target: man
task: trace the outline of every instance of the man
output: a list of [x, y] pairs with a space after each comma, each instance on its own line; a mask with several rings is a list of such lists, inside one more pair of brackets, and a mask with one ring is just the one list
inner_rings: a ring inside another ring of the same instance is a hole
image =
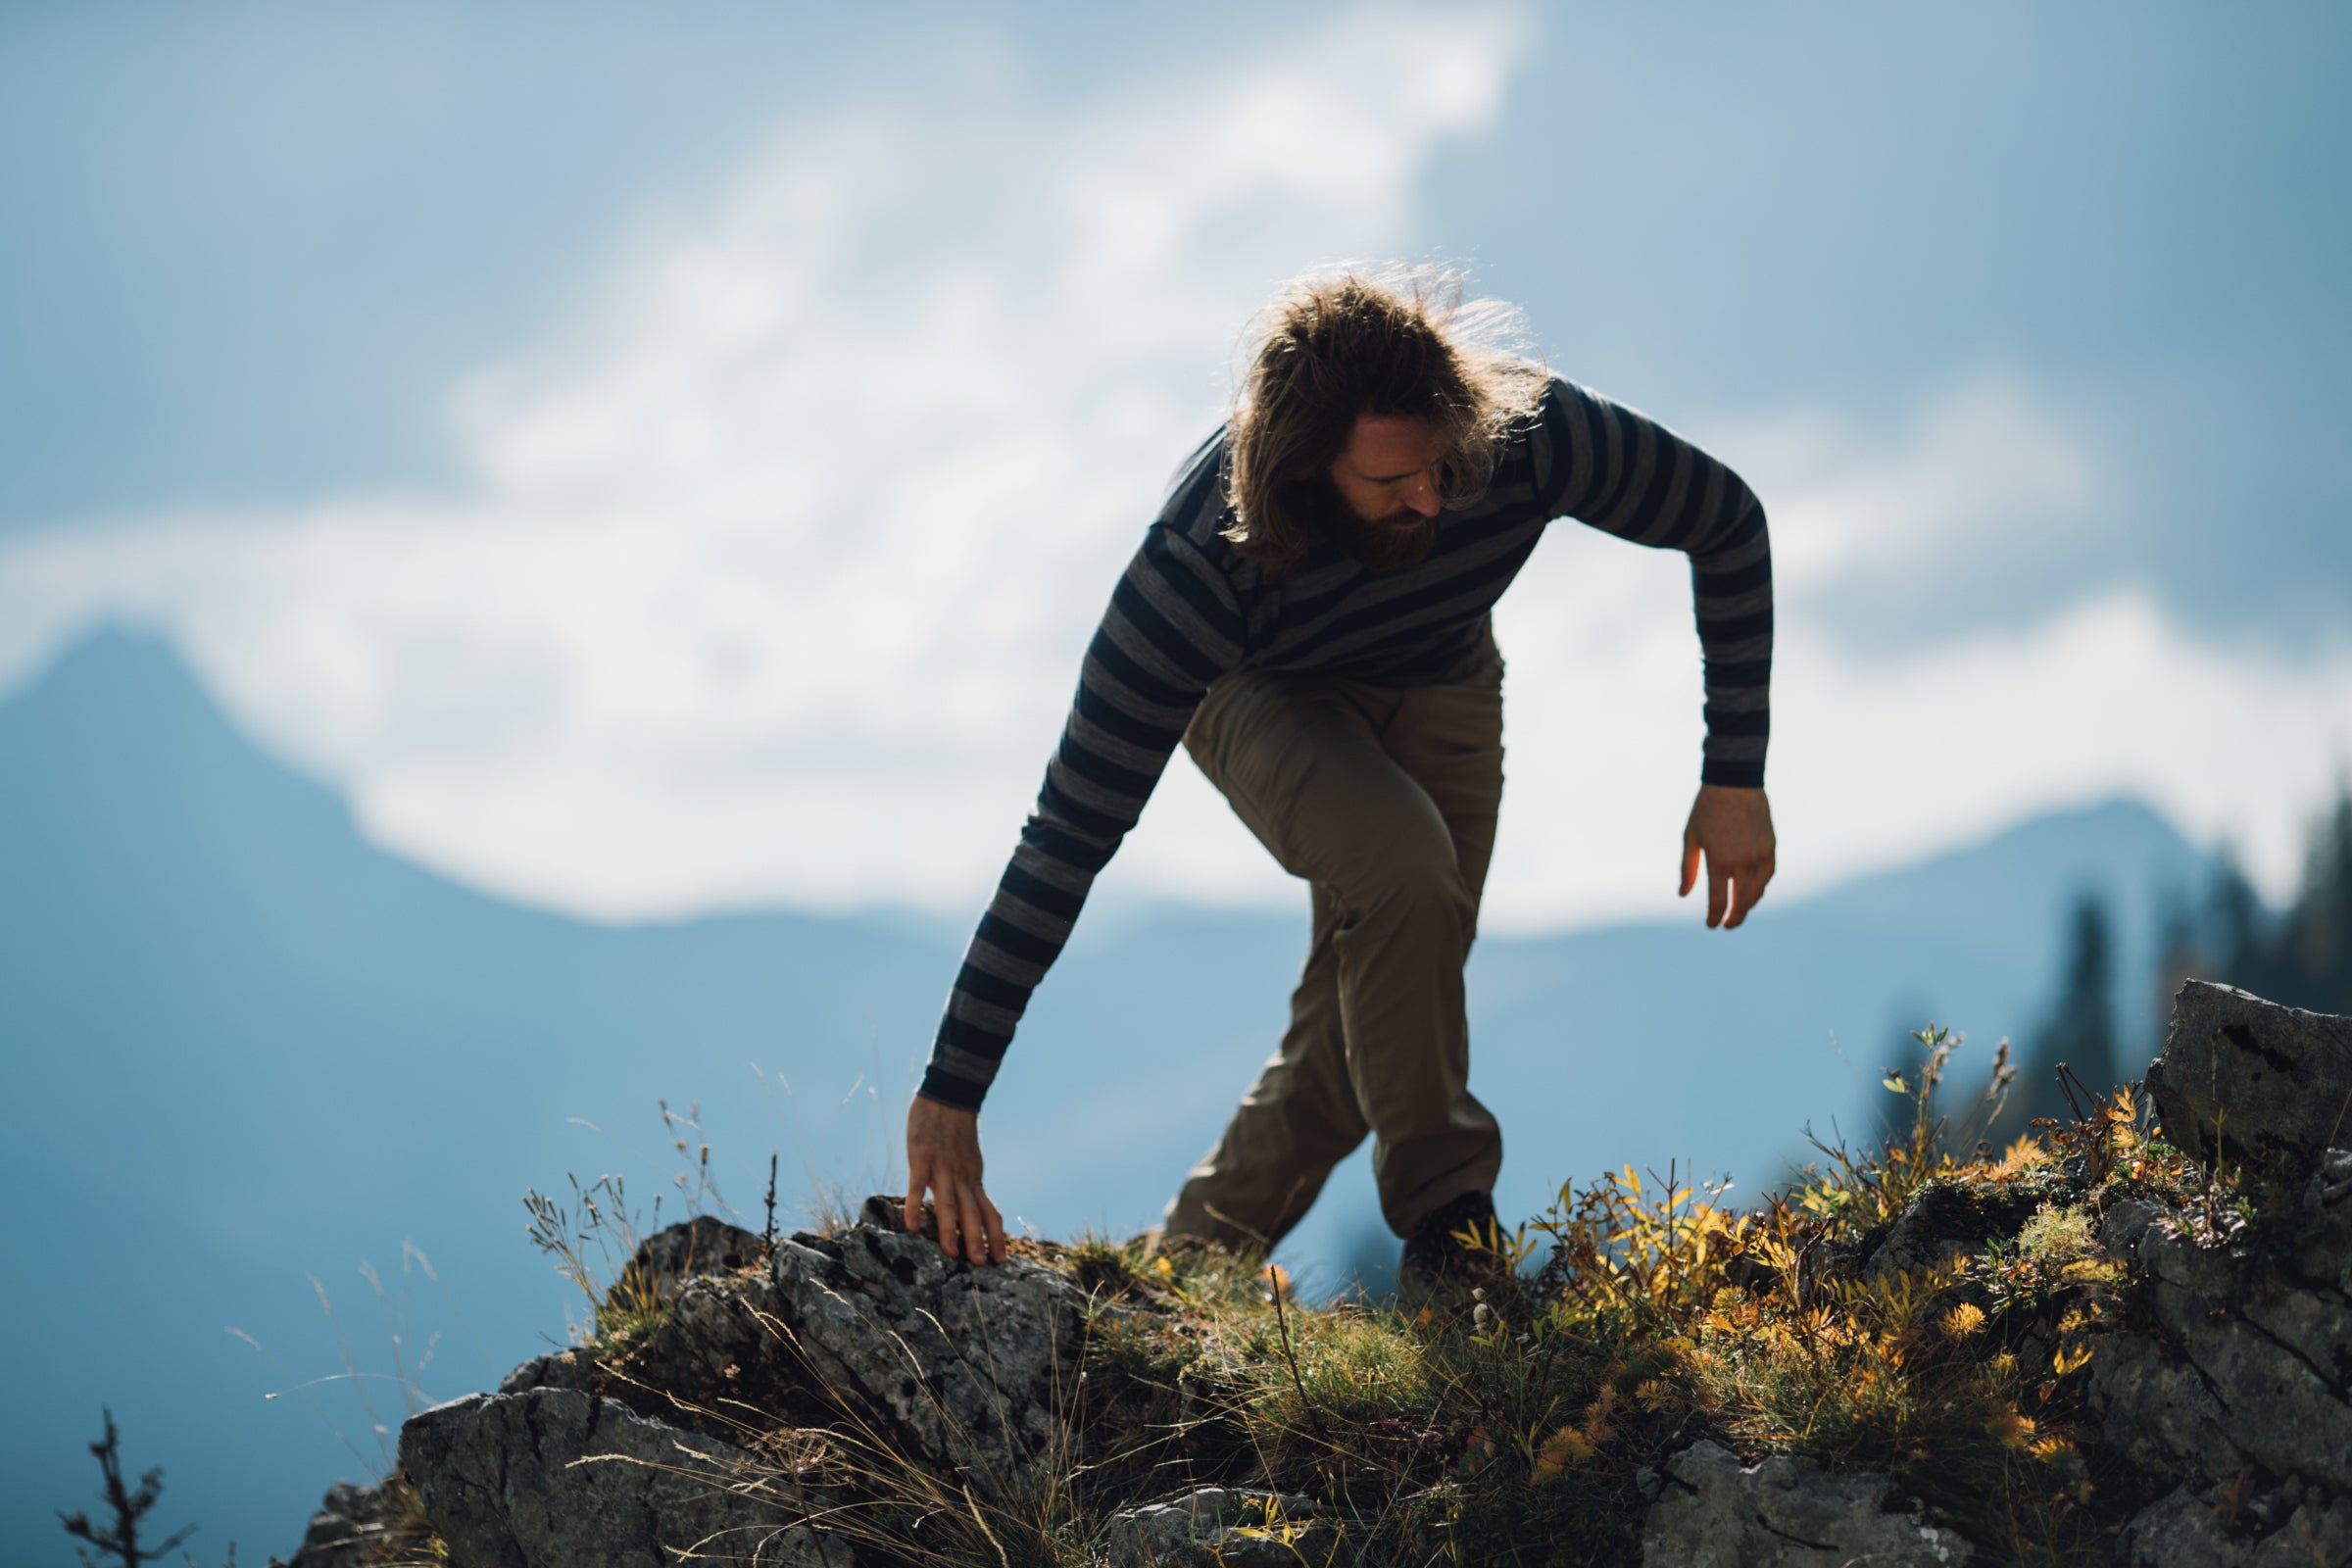
[[1489, 1217], [1502, 1151], [1496, 1120], [1469, 1092], [1463, 982], [1501, 790], [1501, 668], [1489, 613], [1553, 517], [1569, 515], [1635, 542], [1689, 552], [1705, 673], [1702, 781], [1684, 835], [1681, 891], [1706, 863], [1709, 926], [1740, 926], [1773, 874], [1775, 842], [1762, 787], [1772, 626], [1769, 550], [1762, 508], [1734, 472], [1653, 421], [1480, 341], [1495, 310], [1461, 306], [1458, 279], [1421, 272], [1394, 281], [1344, 272], [1295, 283], [1273, 305], [1229, 422], [1191, 458], [1117, 588], [1084, 662], [1074, 706], [1033, 813], [967, 953], [907, 1123], [909, 1229], [930, 1192], [944, 1250], [975, 1260], [1004, 1256], [1002, 1216], [984, 1191], [976, 1113], [1031, 993], [1063, 946], [1091, 883], [1131, 827], [1179, 740], [1284, 867], [1311, 884], [1313, 933], [1287, 1032], [1217, 1143], [1167, 1207], [1159, 1240], [1269, 1250], [1305, 1212], [1332, 1167], [1370, 1133], [1383, 1218], [1405, 1241], [1404, 1272], [1424, 1280], [1465, 1267], [1454, 1232]]

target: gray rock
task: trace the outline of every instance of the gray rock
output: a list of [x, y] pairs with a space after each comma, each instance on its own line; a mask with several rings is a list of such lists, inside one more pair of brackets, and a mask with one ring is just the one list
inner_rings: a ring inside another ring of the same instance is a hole
[[2172, 1024], [2162, 1053], [2149, 1069], [2147, 1080], [2166, 1136], [2206, 1163], [2282, 1157], [2307, 1166], [2319, 1164], [2322, 1156], [2352, 1125], [2352, 1018], [2301, 1011], [2224, 986], [2188, 979], [2176, 996]]
[[630, 1265], [653, 1283], [662, 1301], [673, 1301], [692, 1279], [730, 1274], [762, 1261], [767, 1244], [758, 1235], [706, 1214], [662, 1230], [641, 1242]]
[[368, 1568], [384, 1560], [390, 1525], [384, 1489], [337, 1481], [326, 1492], [321, 1508], [311, 1517], [303, 1541], [285, 1568]]
[[2100, 1243], [2109, 1253], [2127, 1263], [2133, 1262], [2141, 1240], [2156, 1221], [2167, 1217], [2169, 1211], [2160, 1203], [2137, 1200], [2123, 1200], [2112, 1204], [2106, 1211], [2099, 1230]]
[[2352, 1294], [2352, 1150], [2329, 1150], [2324, 1157], [2322, 1169], [2313, 1175], [2299, 1202], [2301, 1223], [2294, 1265], [2297, 1273], [2307, 1282], [2331, 1288], [2340, 1295]]
[[1892, 1274], [1919, 1272], [1984, 1250], [1991, 1241], [2011, 1239], [2050, 1195], [2050, 1186], [2029, 1181], [1993, 1194], [1946, 1179], [1932, 1179], [1922, 1185], [1861, 1265], [1863, 1277], [1874, 1280]]
[[1343, 1536], [1335, 1522], [1321, 1516], [1309, 1497], [1245, 1489], [1205, 1488], [1114, 1515], [1106, 1534], [1107, 1568], [1297, 1568], [1335, 1562]]
[[[590, 1367], [595, 1392], [621, 1398], [640, 1412], [728, 1441], [737, 1441], [745, 1420], [766, 1419], [779, 1426], [824, 1425], [836, 1412], [813, 1387], [790, 1337], [781, 1299], [767, 1272], [733, 1279], [690, 1278], [658, 1324], [613, 1364]], [[567, 1379], [581, 1374], [558, 1364], [550, 1373]], [[747, 1396], [757, 1400], [758, 1413], [743, 1409]]]
[[401, 1466], [416, 1485], [432, 1526], [449, 1547], [451, 1568], [660, 1568], [695, 1551], [742, 1562], [802, 1568], [851, 1568], [855, 1558], [844, 1543], [798, 1522], [808, 1512], [784, 1481], [755, 1469], [748, 1454], [724, 1443], [639, 1417], [614, 1399], [595, 1399], [574, 1390], [541, 1388], [518, 1394], [467, 1396], [413, 1416], [402, 1430]]
[[[617, 1397], [643, 1414], [724, 1441], [742, 1441], [745, 1420], [784, 1427], [833, 1426], [847, 1414], [876, 1450], [868, 1458], [953, 1471], [986, 1496], [1018, 1490], [1069, 1453], [1075, 1443], [1063, 1416], [1076, 1391], [1087, 1297], [1066, 1275], [1023, 1258], [980, 1267], [945, 1255], [932, 1239], [900, 1228], [895, 1201], [874, 1200], [865, 1220], [829, 1239], [806, 1232], [776, 1243], [766, 1270], [749, 1274], [685, 1272], [664, 1313], [616, 1357], [585, 1348], [539, 1357], [509, 1376], [501, 1393], [557, 1387]], [[722, 1259], [728, 1235], [707, 1236]]]
[[1065, 1275], [1022, 1258], [980, 1267], [948, 1256], [926, 1237], [871, 1220], [851, 1227], [823, 1249], [796, 1240], [778, 1243], [761, 1306], [829, 1394], [881, 1419], [909, 1459], [959, 1471], [966, 1482], [990, 1496], [1017, 1491], [1068, 1456], [1073, 1440], [1064, 1417], [1075, 1396], [1086, 1297]]
[[1925, 1523], [1915, 1515], [1884, 1511], [1888, 1479], [1873, 1474], [1824, 1475], [1812, 1461], [1777, 1455], [1744, 1469], [1732, 1452], [1704, 1440], [1669, 1461], [1664, 1494], [1647, 1511], [1642, 1538], [1643, 1568], [1844, 1568], [1861, 1561], [1878, 1568], [1947, 1568], [1970, 1561], [1973, 1548], [1955, 1532]]
[[500, 1383], [498, 1392], [502, 1394], [522, 1393], [534, 1388], [553, 1388], [588, 1392], [592, 1387], [594, 1364], [588, 1352], [574, 1349], [548, 1353], [518, 1365]]
[[2249, 1461], [2271, 1475], [2318, 1480], [2336, 1491], [2352, 1490], [2352, 1407], [2345, 1396], [2352, 1365], [2352, 1310], [2330, 1291], [2286, 1289], [2246, 1296], [2226, 1253], [2202, 1249], [2168, 1223], [2150, 1225], [2136, 1249], [2165, 1343], [2129, 1333], [2106, 1337], [2093, 1346], [2089, 1393], [2109, 1443], [2143, 1469], [2201, 1485], [2229, 1481]]
[[2231, 1418], [2193, 1365], [2139, 1335], [2115, 1335], [2092, 1342], [2088, 1398], [2101, 1417], [2105, 1440], [2136, 1469], [2167, 1477], [2218, 1478], [2234, 1475], [2245, 1459], [2230, 1435]]
[[2274, 1529], [2234, 1532], [2221, 1521], [2228, 1511], [2180, 1488], [2142, 1511], [2126, 1524], [2116, 1545], [2116, 1560], [2126, 1568], [2287, 1568], [2291, 1565], [2337, 1564], [2352, 1560], [2352, 1503], [2341, 1500], [2296, 1507]]

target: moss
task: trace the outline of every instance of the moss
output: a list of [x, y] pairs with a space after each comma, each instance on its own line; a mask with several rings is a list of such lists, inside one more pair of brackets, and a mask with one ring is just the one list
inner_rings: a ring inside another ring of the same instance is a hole
[[2097, 1255], [2101, 1251], [2087, 1206], [2078, 1203], [2061, 1206], [2044, 1201], [2034, 1212], [2017, 1233], [2018, 1248], [2039, 1260], [2046, 1266], [2063, 1269], [2066, 1265]]

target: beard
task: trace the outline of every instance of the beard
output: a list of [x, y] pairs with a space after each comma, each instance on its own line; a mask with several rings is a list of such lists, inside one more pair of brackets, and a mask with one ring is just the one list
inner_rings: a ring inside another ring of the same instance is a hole
[[1375, 520], [1365, 520], [1353, 511], [1327, 477], [1320, 475], [1284, 486], [1281, 501], [1315, 536], [1374, 571], [1393, 571], [1416, 565], [1426, 559], [1436, 539], [1438, 519], [1404, 509]]

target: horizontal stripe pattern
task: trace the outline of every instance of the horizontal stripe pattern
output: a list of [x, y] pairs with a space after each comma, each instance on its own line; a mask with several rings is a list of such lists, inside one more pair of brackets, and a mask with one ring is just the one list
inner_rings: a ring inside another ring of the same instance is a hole
[[1491, 612], [1553, 518], [1566, 515], [1637, 544], [1688, 554], [1704, 674], [1702, 781], [1743, 787], [1761, 786], [1768, 736], [1773, 602], [1768, 535], [1762, 507], [1735, 472], [1659, 423], [1574, 383], [1554, 377], [1536, 416], [1511, 437], [1485, 497], [1446, 515], [1428, 559], [1410, 569], [1375, 573], [1326, 546], [1272, 583], [1221, 537], [1231, 520], [1221, 477], [1222, 432], [1192, 455], [1119, 582], [1082, 662], [1078, 690], [1038, 798], [956, 979], [920, 1093], [952, 1106], [979, 1108], [1031, 995], [1061, 951], [1094, 879], [1132, 828], [1211, 681], [1239, 667], [1313, 671], [1406, 686], [1449, 678], [1483, 642]]

